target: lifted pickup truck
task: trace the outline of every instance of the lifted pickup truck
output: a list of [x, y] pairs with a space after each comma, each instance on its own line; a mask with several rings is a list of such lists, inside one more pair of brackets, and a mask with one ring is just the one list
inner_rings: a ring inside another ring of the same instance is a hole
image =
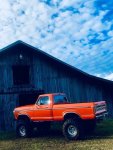
[[96, 102], [78, 103], [72, 103], [68, 102], [68, 100], [65, 94], [61, 93], [53, 93], [51, 94], [44, 94], [39, 96], [38, 99], [34, 105], [20, 106], [22, 107], [15, 108], [13, 112], [14, 114], [15, 120], [17, 121], [16, 130], [18, 136], [23, 137], [27, 137], [31, 135], [31, 132], [34, 127], [37, 127], [37, 131], [38, 129], [39, 131], [41, 126], [45, 132], [48, 131], [51, 122], [61, 121], [63, 123], [62, 128], [63, 134], [67, 139], [72, 140], [78, 139], [81, 136], [83, 136], [83, 133], [95, 130], [96, 120], [103, 119], [106, 115], [107, 114], [106, 103], [105, 101]]

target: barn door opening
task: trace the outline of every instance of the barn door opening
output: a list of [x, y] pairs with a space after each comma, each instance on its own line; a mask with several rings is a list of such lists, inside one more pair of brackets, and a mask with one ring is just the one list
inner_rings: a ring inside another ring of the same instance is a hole
[[13, 73], [13, 84], [16, 85], [22, 85], [29, 84], [30, 80], [29, 82], [29, 74], [30, 66], [26, 65], [16, 65], [12, 67]]
[[18, 102], [19, 106], [29, 105], [30, 104], [35, 104], [36, 101], [39, 95], [45, 93], [43, 92], [34, 92], [30, 93], [25, 93], [19, 94], [19, 104]]

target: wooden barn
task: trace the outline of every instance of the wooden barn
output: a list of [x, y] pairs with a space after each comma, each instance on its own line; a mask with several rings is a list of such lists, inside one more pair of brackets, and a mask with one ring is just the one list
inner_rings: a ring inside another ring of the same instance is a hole
[[106, 100], [108, 108], [109, 114], [112, 118], [113, 116], [113, 82], [103, 79], [92, 76], [77, 69], [51, 56], [44, 52], [25, 43], [21, 41], [18, 41], [2, 49], [0, 53], [0, 130], [12, 130], [16, 127], [13, 118], [13, 109], [17, 106], [19, 106], [34, 103], [40, 93], [62, 92], [66, 93], [70, 101], [78, 103], [78, 102], [95, 101]]

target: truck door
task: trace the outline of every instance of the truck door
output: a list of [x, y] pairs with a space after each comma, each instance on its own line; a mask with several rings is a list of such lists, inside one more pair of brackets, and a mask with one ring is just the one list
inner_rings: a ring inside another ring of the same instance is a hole
[[43, 96], [39, 97], [38, 101], [36, 103], [35, 113], [34, 116], [34, 118], [35, 116], [34, 121], [39, 121], [37, 120], [42, 121], [51, 121], [53, 118], [52, 111], [52, 107], [51, 102], [49, 96]]

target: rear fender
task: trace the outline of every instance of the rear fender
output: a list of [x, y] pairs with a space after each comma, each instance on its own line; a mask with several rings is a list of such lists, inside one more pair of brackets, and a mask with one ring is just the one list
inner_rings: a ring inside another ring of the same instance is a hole
[[78, 114], [71, 112], [65, 112], [63, 115], [64, 120], [65, 120], [69, 118], [75, 118], [81, 120], [80, 114], [79, 116]]

